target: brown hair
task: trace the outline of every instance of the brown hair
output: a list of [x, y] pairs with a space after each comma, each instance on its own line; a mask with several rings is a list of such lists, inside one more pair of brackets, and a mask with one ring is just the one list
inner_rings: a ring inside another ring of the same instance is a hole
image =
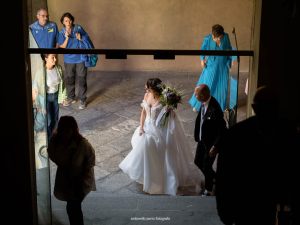
[[212, 33], [214, 37], [218, 38], [220, 36], [225, 34], [224, 32], [224, 28], [220, 25], [218, 24], [216, 24], [212, 26]]
[[53, 54], [51, 53], [47, 54], [49, 53], [45, 54], [41, 54], [42, 59], [45, 61], [47, 61], [45, 59], [49, 57], [49, 55]]
[[69, 13], [67, 12], [68, 13], [64, 13], [61, 18], [60, 20], [63, 25], [65, 26], [63, 23], [63, 21], [65, 17], [69, 18], [72, 22], [72, 26], [74, 23], [75, 18]]
[[158, 78], [152, 78], [148, 79], [146, 83], [147, 89], [149, 89], [153, 90], [155, 95], [160, 95], [162, 91], [163, 90], [161, 84], [162, 86], [162, 81]]
[[59, 140], [60, 136], [60, 131], [61, 133], [62, 128], [67, 127], [71, 128], [73, 130], [73, 134], [72, 139], [76, 140], [76, 141], [78, 144], [83, 137], [79, 132], [79, 130], [78, 125], [74, 117], [70, 116], [62, 116], [58, 122], [57, 128], [56, 128], [54, 133], [53, 133], [52, 137], [54, 140], [55, 141]]

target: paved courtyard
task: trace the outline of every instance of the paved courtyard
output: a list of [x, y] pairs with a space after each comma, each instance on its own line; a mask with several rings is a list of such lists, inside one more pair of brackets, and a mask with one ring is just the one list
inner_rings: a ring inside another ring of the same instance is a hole
[[[80, 133], [91, 143], [95, 150], [96, 154], [96, 160], [95, 173], [97, 192], [93, 192], [90, 197], [85, 200], [86, 204], [92, 204], [93, 199], [98, 198], [100, 202], [103, 201], [112, 205], [116, 198], [122, 197], [125, 205], [119, 207], [132, 207], [125, 204], [134, 201], [134, 207], [139, 207], [135, 199], [139, 199], [146, 204], [148, 202], [141, 200], [150, 196], [142, 191], [142, 185], [136, 183], [120, 170], [118, 166], [121, 162], [131, 150], [131, 138], [135, 129], [139, 126], [140, 115], [142, 109], [140, 105], [145, 93], [144, 84], [147, 79], [153, 77], [158, 77], [165, 83], [174, 87], [183, 93], [183, 103], [178, 106], [178, 113], [183, 123], [187, 138], [192, 152], [195, 154], [196, 144], [193, 138], [194, 122], [197, 114], [193, 112], [188, 102], [192, 95], [195, 86], [201, 73], [177, 72], [155, 72], [149, 71], [133, 72], [129, 71], [117, 72], [88, 71], [88, 91], [87, 108], [83, 110], [78, 110], [80, 100], [68, 107], [60, 106], [60, 116], [67, 115], [74, 116], [79, 125]], [[246, 96], [244, 92], [247, 73], [240, 73], [238, 121], [246, 119]], [[177, 201], [175, 197], [171, 198], [167, 196], [151, 196], [156, 201], [161, 203], [163, 208], [171, 204], [170, 201]], [[50, 163], [51, 177], [51, 188], [53, 188], [56, 170], [56, 164]], [[186, 200], [191, 198], [200, 197], [187, 195], [194, 195], [183, 190], [179, 190], [177, 194], [185, 196]], [[54, 211], [60, 209], [62, 203], [53, 198], [53, 206]], [[58, 215], [59, 213], [66, 214], [64, 206], [62, 211], [57, 211]], [[220, 221], [213, 223], [206, 224], [220, 224]], [[116, 212], [110, 211], [112, 217]], [[214, 214], [217, 218], [216, 210], [214, 208]], [[76, 83], [78, 87], [77, 79]]]

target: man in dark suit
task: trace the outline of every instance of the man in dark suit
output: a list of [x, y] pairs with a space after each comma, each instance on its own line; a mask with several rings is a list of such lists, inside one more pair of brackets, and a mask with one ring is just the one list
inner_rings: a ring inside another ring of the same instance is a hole
[[266, 87], [263, 87], [258, 89], [254, 97], [254, 103], [252, 106], [256, 115], [245, 120], [228, 129], [222, 137], [220, 142], [221, 150], [218, 157], [218, 161], [216, 183], [216, 197], [218, 213], [223, 223], [227, 225], [235, 224], [250, 225], [256, 224], [269, 225], [274, 225], [276, 217], [276, 207], [278, 203], [286, 204], [288, 197], [288, 190], [291, 186], [291, 184], [298, 176], [293, 172], [298, 170], [292, 168], [296, 163], [292, 160], [296, 158], [294, 154], [298, 151], [296, 145], [297, 128], [289, 119], [279, 117], [279, 106], [280, 104], [277, 92]]
[[214, 182], [213, 181], [216, 176], [215, 172], [212, 167], [217, 153], [219, 148], [219, 142], [221, 135], [226, 128], [226, 124], [224, 119], [222, 110], [219, 104], [214, 97], [210, 95], [210, 91], [207, 85], [202, 84], [195, 87], [195, 96], [198, 101], [202, 102], [196, 121], [194, 133], [194, 137], [196, 142], [198, 142], [195, 158], [194, 162], [197, 166], [203, 173], [205, 177], [205, 189], [204, 196], [209, 196], [213, 195], [212, 191]]

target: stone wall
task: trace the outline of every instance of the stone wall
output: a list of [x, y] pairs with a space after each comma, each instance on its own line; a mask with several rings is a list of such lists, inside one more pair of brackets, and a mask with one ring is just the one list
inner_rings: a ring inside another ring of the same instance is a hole
[[[230, 35], [232, 45], [234, 41], [231, 28], [235, 27], [237, 32], [238, 44], [240, 50], [250, 50], [253, 0], [150, 0], [90, 0], [86, 1], [78, 0], [48, 0], [48, 5], [50, 20], [56, 22], [59, 29], [63, 28], [59, 18], [66, 12], [70, 12], [75, 18], [75, 23], [81, 25], [90, 36], [96, 48], [103, 49], [184, 49], [197, 50], [201, 48], [204, 37], [211, 33], [211, 26], [217, 23], [222, 24], [226, 32]], [[129, 71], [145, 70], [150, 71], [201, 71], [199, 56], [180, 56], [173, 60], [165, 61], [153, 60], [153, 56], [128, 56], [128, 60], [105, 60], [105, 56], [100, 55], [97, 67], [89, 69], [93, 70], [118, 71], [124, 70]], [[249, 72], [249, 57], [241, 57], [241, 71]], [[59, 64], [63, 65], [63, 57], [60, 57]]]

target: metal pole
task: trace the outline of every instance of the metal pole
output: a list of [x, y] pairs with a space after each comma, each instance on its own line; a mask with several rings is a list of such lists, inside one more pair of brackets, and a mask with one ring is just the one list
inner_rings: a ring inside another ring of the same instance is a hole
[[[235, 117], [237, 121], [237, 116], [238, 100], [238, 94], [239, 78], [239, 71], [240, 61], [240, 57], [238, 54], [237, 59], [238, 64], [237, 79], [237, 88], [236, 103], [236, 110], [235, 114], [236, 112], [236, 117]], [[233, 27], [233, 31], [232, 32], [235, 38], [236, 48], [238, 52], [238, 45], [236, 36], [235, 27]]]

